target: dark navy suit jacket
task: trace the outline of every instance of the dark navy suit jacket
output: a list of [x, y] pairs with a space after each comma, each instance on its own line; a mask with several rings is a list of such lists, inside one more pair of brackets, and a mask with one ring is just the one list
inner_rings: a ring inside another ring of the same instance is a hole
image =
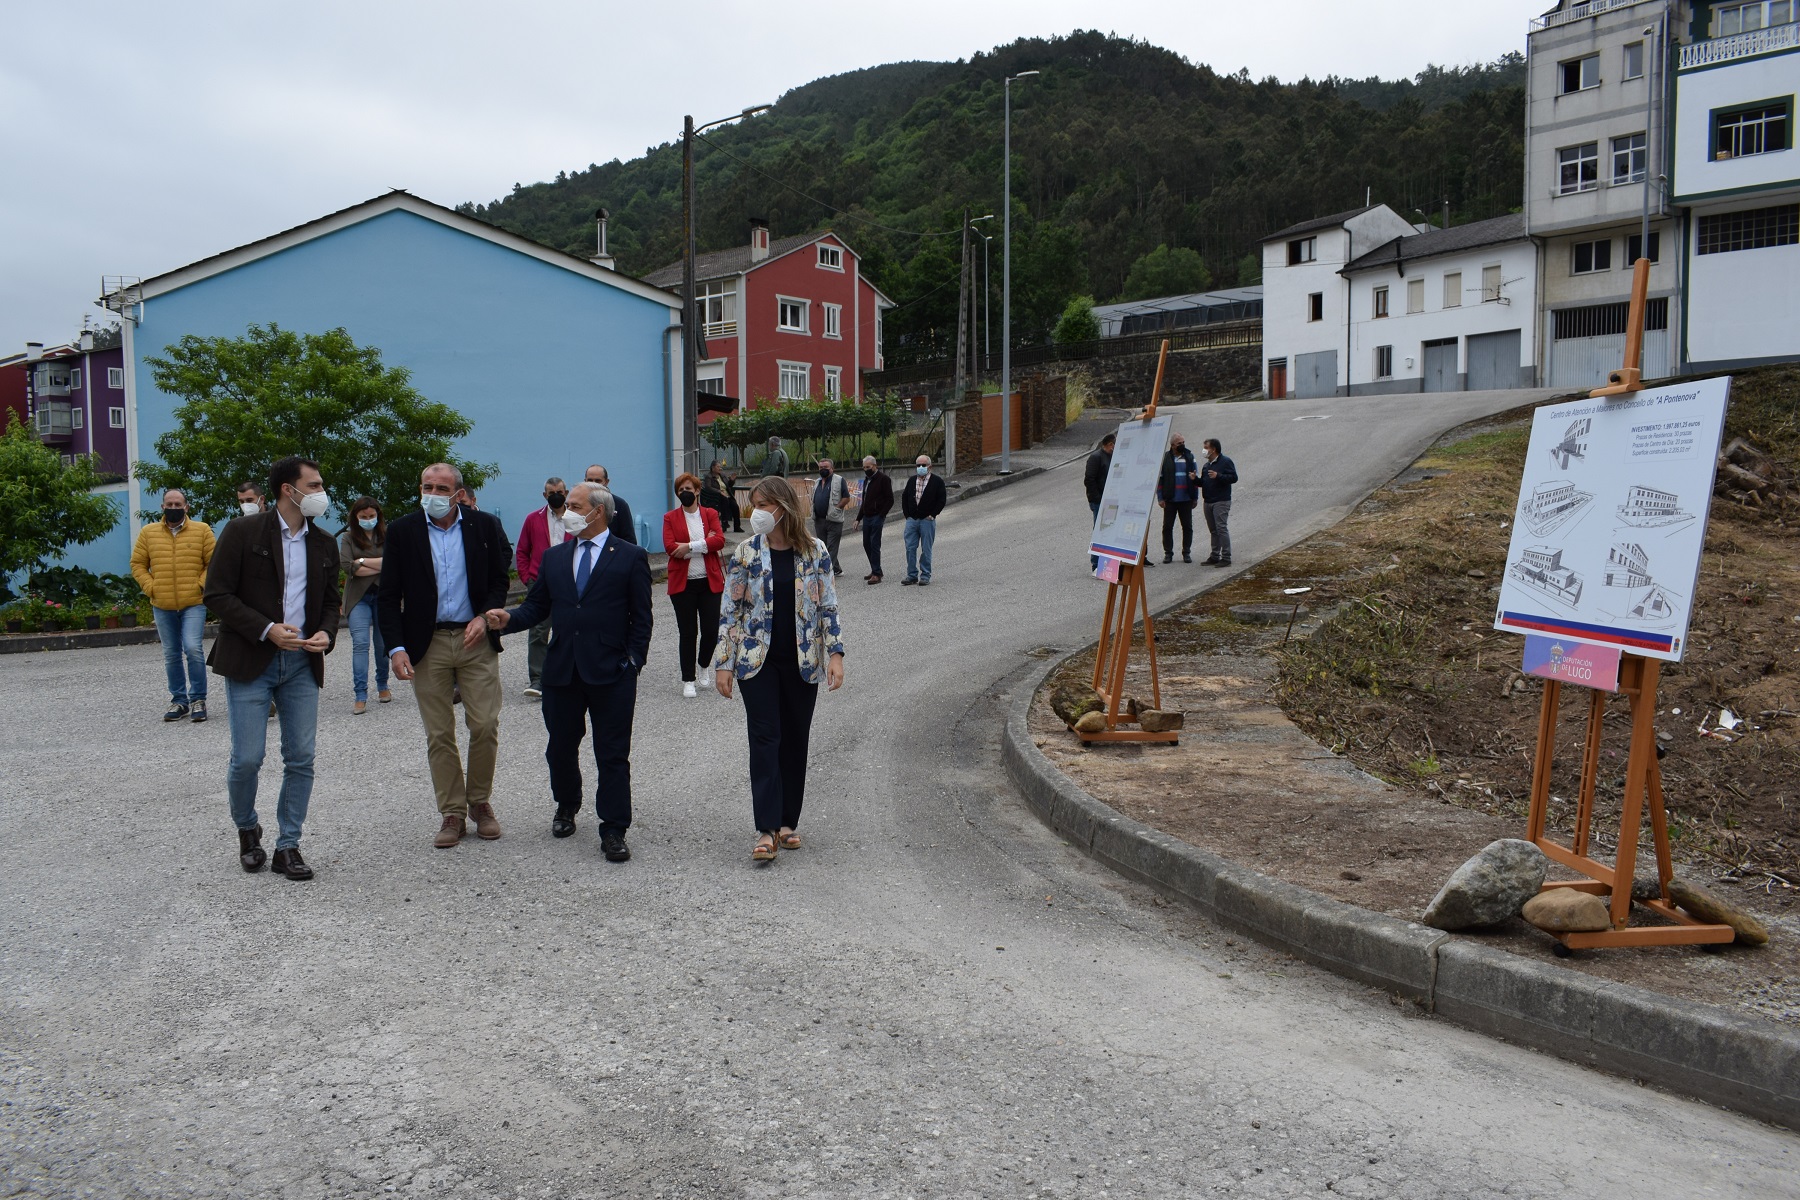
[[549, 619], [553, 635], [545, 660], [543, 682], [559, 687], [582, 683], [605, 686], [638, 671], [646, 661], [652, 630], [651, 574], [646, 550], [614, 535], [608, 537], [592, 569], [585, 590], [578, 594], [574, 580], [577, 539], [569, 538], [544, 553], [539, 572], [522, 604], [510, 611], [506, 633], [522, 630]]

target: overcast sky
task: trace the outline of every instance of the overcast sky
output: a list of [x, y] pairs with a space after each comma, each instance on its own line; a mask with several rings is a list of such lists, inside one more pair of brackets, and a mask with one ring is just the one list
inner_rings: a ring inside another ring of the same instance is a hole
[[179, 1], [129, 5], [7, 0], [1, 7], [9, 51], [0, 61], [0, 160], [7, 164], [0, 205], [0, 354], [70, 339], [93, 308], [102, 275], [152, 276], [401, 186], [443, 205], [500, 198], [512, 187], [615, 158], [628, 159], [678, 135], [685, 112], [706, 122], [823, 76], [902, 59], [958, 60], [1024, 36], [1051, 36], [1095, 25], [1165, 47], [1225, 73], [1246, 66], [1254, 77], [1410, 77], [1430, 62], [1460, 66], [1523, 49], [1527, 23], [1549, 0], [1392, 5], [1306, 0], [1248, 5], [1207, 0], [1158, 3], [989, 0], [976, 4], [913, 0], [903, 4], [751, 3], [630, 4], [560, 0], [365, 0], [276, 5]]

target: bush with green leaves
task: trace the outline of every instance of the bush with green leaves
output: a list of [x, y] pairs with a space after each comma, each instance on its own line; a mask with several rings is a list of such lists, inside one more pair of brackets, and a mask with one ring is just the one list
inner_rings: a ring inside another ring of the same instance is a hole
[[120, 514], [108, 498], [90, 491], [106, 482], [87, 456], [78, 456], [66, 465], [59, 454], [44, 445], [12, 412], [0, 437], [0, 601], [12, 595], [8, 581], [17, 575], [42, 569], [72, 545], [83, 545], [99, 539], [117, 523]]
[[1078, 295], [1070, 299], [1054, 331], [1053, 338], [1056, 343], [1064, 346], [1096, 341], [1101, 337], [1100, 323], [1094, 312], [1094, 302], [1092, 296]]

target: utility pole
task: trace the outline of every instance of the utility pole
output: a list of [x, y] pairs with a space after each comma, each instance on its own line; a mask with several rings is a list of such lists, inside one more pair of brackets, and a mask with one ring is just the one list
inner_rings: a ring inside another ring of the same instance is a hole
[[1001, 475], [1010, 475], [1011, 341], [1010, 312], [1010, 164], [1010, 84], [1015, 79], [1038, 75], [1039, 71], [1031, 70], [1007, 77], [1004, 83], [1004, 123], [1003, 146], [1004, 168], [1003, 293], [1002, 379], [1001, 390]]
[[961, 256], [959, 266], [959, 286], [957, 315], [953, 405], [959, 406], [963, 401], [969, 382], [967, 351], [969, 344], [967, 321], [970, 303], [969, 237], [970, 229], [968, 208], [964, 208], [961, 235]]
[[697, 367], [703, 335], [699, 324], [695, 290], [696, 227], [694, 209], [693, 147], [695, 128], [693, 116], [684, 117], [683, 152], [683, 317], [684, 337], [682, 401], [683, 409], [684, 470], [697, 473], [698, 445]]

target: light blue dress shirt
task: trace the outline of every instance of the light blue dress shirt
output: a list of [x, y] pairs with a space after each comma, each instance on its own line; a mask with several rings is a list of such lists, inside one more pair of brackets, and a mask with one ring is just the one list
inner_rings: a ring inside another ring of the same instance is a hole
[[437, 586], [437, 621], [467, 623], [475, 617], [470, 597], [465, 553], [461, 527], [463, 519], [459, 506], [454, 509], [457, 518], [447, 530], [428, 519], [427, 524]]

